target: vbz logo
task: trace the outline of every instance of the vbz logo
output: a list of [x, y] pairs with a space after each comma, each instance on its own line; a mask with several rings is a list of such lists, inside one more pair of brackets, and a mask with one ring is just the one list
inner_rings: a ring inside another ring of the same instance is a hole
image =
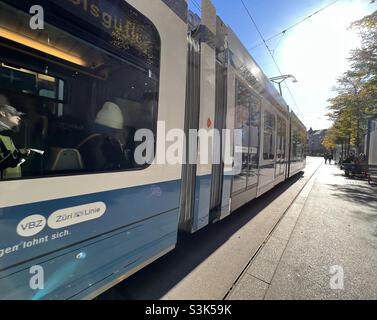
[[41, 220], [34, 222], [30, 222], [25, 225], [22, 225], [21, 223], [21, 227], [23, 230], [24, 231], [28, 229], [34, 229], [39, 227], [39, 228], [43, 226], [43, 220]]
[[17, 227], [17, 232], [20, 236], [24, 237], [28, 237], [36, 235], [44, 229], [46, 225], [46, 220], [44, 216], [38, 215], [33, 215], [26, 218], [19, 223]]

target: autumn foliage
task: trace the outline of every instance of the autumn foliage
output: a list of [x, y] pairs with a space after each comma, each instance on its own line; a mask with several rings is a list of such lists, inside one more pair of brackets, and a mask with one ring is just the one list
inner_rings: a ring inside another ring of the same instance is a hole
[[334, 122], [333, 126], [329, 131], [323, 142], [324, 147], [329, 150], [333, 149], [338, 145], [342, 145], [344, 151], [348, 154], [352, 146], [359, 152], [361, 147], [362, 139], [367, 131], [367, 123], [370, 118], [376, 116], [377, 112], [377, 10], [374, 13], [352, 24], [351, 28], [356, 29], [361, 37], [362, 43], [361, 47], [352, 51], [349, 59], [351, 63], [351, 68], [338, 79], [336, 88], [337, 96], [329, 100], [330, 104], [329, 108], [330, 112], [328, 115]]

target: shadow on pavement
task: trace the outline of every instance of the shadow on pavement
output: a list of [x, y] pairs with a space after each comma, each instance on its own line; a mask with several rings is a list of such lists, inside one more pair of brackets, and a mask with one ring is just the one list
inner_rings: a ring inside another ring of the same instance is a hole
[[175, 250], [140, 271], [97, 298], [99, 300], [156, 300], [161, 298], [219, 248], [240, 229], [252, 220], [268, 205], [296, 183], [303, 178], [304, 173], [300, 173], [277, 187], [268, 193], [246, 205], [222, 221], [207, 227], [193, 235], [184, 235], [180, 236], [179, 241]]
[[349, 184], [347, 185], [330, 185], [335, 192], [334, 195], [335, 196], [351, 202], [361, 204], [359, 205], [367, 206], [375, 210], [377, 216], [377, 198], [376, 189], [368, 185], [360, 184]]

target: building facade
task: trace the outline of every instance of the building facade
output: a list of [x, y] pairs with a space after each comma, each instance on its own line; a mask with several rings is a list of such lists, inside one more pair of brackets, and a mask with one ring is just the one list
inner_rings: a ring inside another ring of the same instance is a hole
[[322, 144], [326, 135], [328, 130], [313, 130], [311, 127], [308, 133], [308, 155], [311, 156], [321, 156], [325, 154], [326, 150]]

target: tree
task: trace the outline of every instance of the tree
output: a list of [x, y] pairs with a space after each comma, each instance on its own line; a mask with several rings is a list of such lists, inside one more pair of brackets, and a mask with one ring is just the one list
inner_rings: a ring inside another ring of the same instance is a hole
[[364, 125], [367, 114], [367, 104], [363, 92], [363, 78], [358, 74], [352, 71], [348, 71], [337, 81], [338, 85], [335, 90], [339, 93], [335, 98], [328, 100], [331, 104], [329, 108], [332, 112], [328, 115], [334, 120], [335, 124], [331, 133], [333, 136], [332, 140], [346, 144], [348, 153], [351, 146], [356, 147], [358, 153], [361, 144], [362, 136], [366, 134], [366, 126]]
[[377, 76], [377, 32], [376, 34], [377, 26], [377, 10], [373, 14], [369, 15], [358, 21], [354, 22], [351, 26], [351, 28], [358, 30], [359, 34], [361, 38], [361, 48], [352, 51], [350, 59], [352, 63], [352, 69], [356, 72], [358, 72], [368, 78]]
[[346, 152], [349, 153], [351, 146], [354, 146], [359, 153], [363, 137], [367, 131], [367, 120], [371, 117], [377, 114], [377, 10], [371, 15], [367, 16], [360, 20], [353, 23], [350, 28], [357, 29], [360, 35], [362, 44], [360, 48], [352, 51], [350, 59], [351, 65], [351, 69], [344, 73], [337, 81], [337, 85], [335, 89], [337, 96], [329, 100], [330, 104], [329, 108], [330, 110], [329, 117], [334, 121], [334, 125], [328, 133], [324, 142], [325, 147], [332, 147], [336, 144], [340, 144], [345, 147]]
[[322, 143], [322, 144], [326, 150], [330, 151], [336, 149], [337, 135], [335, 127], [333, 127], [329, 129]]
[[359, 76], [363, 83], [362, 82], [361, 94], [365, 103], [365, 112], [369, 115], [375, 115], [377, 112], [377, 10], [374, 13], [358, 21], [354, 22], [351, 26], [352, 28], [357, 30], [361, 38], [361, 48], [353, 50], [350, 58], [352, 71]]

